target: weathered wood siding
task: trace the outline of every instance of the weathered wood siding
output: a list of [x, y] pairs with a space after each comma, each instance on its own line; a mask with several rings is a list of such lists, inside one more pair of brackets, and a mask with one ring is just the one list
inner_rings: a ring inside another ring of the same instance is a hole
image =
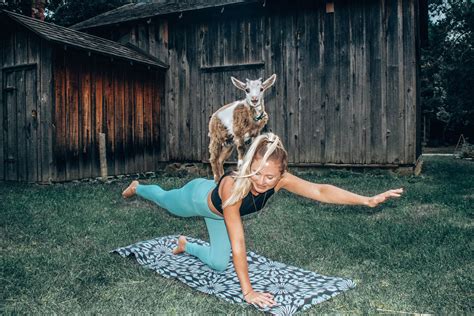
[[55, 180], [60, 181], [100, 176], [99, 153], [99, 133], [106, 133], [108, 175], [126, 174], [156, 170], [160, 159], [161, 110], [163, 112], [163, 94], [164, 80], [162, 72], [154, 69], [149, 70], [142, 66], [126, 64], [109, 58], [93, 56], [87, 56], [84, 52], [66, 51], [60, 49], [55, 52], [54, 63], [55, 106], [54, 115], [55, 128], [54, 149]]
[[53, 131], [52, 116], [52, 101], [51, 50], [49, 44], [22, 28], [11, 27], [0, 32], [0, 64], [2, 68], [0, 79], [0, 86], [2, 90], [0, 97], [1, 108], [0, 115], [0, 180], [7, 180], [37, 182], [46, 182], [51, 180], [51, 166], [53, 161], [51, 140]]
[[[290, 156], [290, 162], [305, 164], [343, 163], [354, 164], [414, 164], [419, 152], [417, 145], [417, 116], [418, 20], [417, 0], [383, 1], [374, 0], [362, 1], [337, 0], [334, 13], [326, 13], [324, 1], [300, 1], [293, 5], [276, 4], [268, 0], [265, 7], [250, 5], [221, 12], [220, 8], [198, 12], [190, 12], [122, 25], [119, 33], [114, 27], [112, 38], [123, 42], [130, 41], [152, 54], [159, 56], [171, 65], [166, 78], [165, 102], [167, 106], [165, 123], [168, 128], [166, 136], [166, 159], [199, 161], [208, 159], [207, 125], [210, 114], [221, 106], [243, 96], [230, 82], [231, 74], [241, 79], [267, 77], [274, 73], [278, 75], [276, 84], [266, 93], [265, 100], [270, 119], [268, 129], [282, 136]], [[102, 35], [107, 34], [110, 30], [102, 30]]]

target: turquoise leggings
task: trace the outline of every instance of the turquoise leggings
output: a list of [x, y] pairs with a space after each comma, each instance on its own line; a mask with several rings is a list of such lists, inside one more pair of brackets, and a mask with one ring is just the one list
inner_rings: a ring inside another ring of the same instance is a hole
[[230, 259], [231, 247], [225, 223], [223, 217], [217, 215], [210, 210], [207, 203], [207, 198], [209, 191], [213, 189], [216, 185], [214, 181], [200, 178], [191, 181], [179, 189], [166, 191], [156, 185], [138, 185], [136, 191], [137, 195], [153, 202], [177, 216], [182, 217], [190, 217], [195, 216], [204, 217], [208, 232], [210, 241], [210, 246], [203, 246], [193, 243], [187, 242], [185, 249], [186, 252], [196, 257], [213, 269], [220, 271], [225, 270]]

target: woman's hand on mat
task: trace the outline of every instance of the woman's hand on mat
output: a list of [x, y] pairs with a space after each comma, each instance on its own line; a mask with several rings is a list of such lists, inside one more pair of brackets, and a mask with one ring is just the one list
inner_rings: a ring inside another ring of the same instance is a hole
[[252, 290], [244, 296], [245, 299], [247, 303], [251, 304], [255, 304], [263, 308], [270, 307], [276, 305], [276, 303], [272, 294], [268, 293], [257, 292]]
[[375, 207], [384, 202], [388, 199], [392, 198], [396, 198], [400, 197], [403, 192], [403, 188], [401, 188], [397, 189], [389, 190], [385, 192], [369, 198], [367, 204], [370, 207]]

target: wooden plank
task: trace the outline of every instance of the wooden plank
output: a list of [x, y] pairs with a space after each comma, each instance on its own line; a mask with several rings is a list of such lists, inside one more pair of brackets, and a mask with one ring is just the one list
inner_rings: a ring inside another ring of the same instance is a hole
[[36, 87], [37, 83], [36, 72], [36, 68], [37, 67], [25, 70], [25, 118], [26, 124], [25, 128], [26, 132], [26, 172], [26, 178], [28, 182], [34, 182], [38, 181], [38, 141], [38, 137], [37, 102]]
[[41, 77], [40, 81], [41, 86], [40, 103], [40, 125], [42, 145], [41, 146], [42, 154], [41, 181], [48, 184], [52, 178], [53, 157], [52, 146], [52, 133], [53, 135], [52, 126], [52, 99], [53, 95], [52, 86], [52, 50], [50, 44], [45, 41], [41, 41]]
[[18, 177], [18, 181], [27, 181], [27, 157], [26, 144], [27, 146], [26, 137], [27, 130], [26, 121], [26, 94], [25, 87], [26, 89], [25, 78], [25, 70], [24, 68], [16, 72], [16, 76], [17, 98], [17, 111], [16, 115], [17, 125], [17, 159]]
[[83, 169], [82, 173], [84, 178], [92, 178], [92, 138], [93, 130], [92, 119], [93, 115], [92, 108], [91, 75], [92, 71], [91, 63], [93, 62], [93, 58], [88, 56], [84, 61], [83, 70], [82, 85], [81, 83], [82, 89], [83, 122], [83, 126], [82, 149], [82, 153]]
[[367, 145], [368, 136], [370, 131], [370, 114], [368, 110], [369, 102], [368, 98], [370, 89], [368, 78], [368, 72], [366, 58], [366, 51], [368, 43], [366, 41], [366, 33], [364, 18], [364, 5], [360, 3], [353, 3], [351, 8], [352, 16], [351, 23], [352, 36], [351, 40], [352, 46], [351, 51], [353, 70], [351, 75], [353, 76], [352, 84], [353, 104], [352, 117], [353, 117], [352, 150], [353, 155], [350, 163], [365, 164], [369, 162], [370, 153], [370, 149]]
[[324, 111], [321, 105], [322, 103], [323, 92], [321, 87], [322, 83], [323, 61], [322, 47], [321, 43], [323, 39], [322, 36], [322, 20], [321, 16], [323, 13], [321, 6], [316, 8], [316, 11], [311, 15], [311, 19], [310, 21], [311, 27], [307, 33], [307, 36], [315, 37], [310, 42], [309, 49], [312, 55], [309, 80], [312, 84], [312, 88], [310, 92], [310, 101], [312, 105], [312, 116], [311, 125], [312, 127], [311, 156], [310, 162], [321, 162], [323, 154], [322, 147], [325, 135], [324, 128], [324, 122], [322, 118]]
[[325, 120], [325, 135], [324, 152], [325, 156], [323, 162], [336, 163], [336, 152], [337, 146], [336, 135], [340, 132], [337, 128], [336, 120], [337, 120], [336, 108], [337, 78], [336, 39], [335, 41], [336, 35], [335, 18], [334, 14], [324, 14], [324, 63], [325, 67], [323, 79], [324, 85], [322, 89], [325, 94], [324, 98]]
[[144, 171], [153, 171], [154, 166], [153, 157], [153, 130], [152, 121], [153, 116], [152, 93], [152, 86], [150, 72], [148, 71], [144, 73], [143, 79], [143, 87], [144, 91], [143, 96], [143, 122], [144, 144], [144, 160], [145, 162]]
[[190, 49], [187, 56], [189, 67], [189, 85], [188, 94], [189, 106], [191, 107], [192, 113], [190, 119], [190, 127], [191, 147], [193, 150], [191, 151], [190, 160], [195, 161], [200, 161], [202, 158], [202, 147], [200, 134], [207, 134], [208, 126], [206, 125], [201, 125], [201, 120], [203, 108], [202, 101], [202, 93], [200, 89], [200, 85], [198, 83], [200, 79], [199, 68], [199, 24], [194, 23], [189, 26], [189, 35], [187, 38], [187, 45]]
[[337, 141], [337, 151], [335, 155], [337, 163], [348, 163], [352, 162], [352, 153], [359, 153], [363, 150], [357, 142], [352, 148], [354, 135], [357, 135], [361, 131], [355, 130], [354, 121], [355, 112], [353, 106], [354, 101], [352, 91], [352, 80], [354, 73], [351, 61], [351, 55], [353, 52], [351, 48], [351, 21], [353, 13], [351, 4], [344, 0], [339, 7], [335, 16], [337, 20], [337, 41], [339, 44], [337, 49], [338, 69], [338, 89], [339, 93], [337, 96], [338, 100], [337, 120], [338, 124]]
[[105, 107], [104, 100], [105, 95], [104, 94], [104, 69], [102, 65], [101, 59], [94, 57], [94, 79], [92, 80], [93, 84], [93, 91], [94, 109], [93, 113], [94, 117], [94, 144], [93, 148], [94, 152], [94, 165], [93, 163], [94, 176], [96, 177], [100, 176], [101, 172], [99, 144], [99, 138], [101, 133], [105, 133], [106, 130], [104, 126], [106, 121], [104, 118]]
[[273, 104], [269, 107], [274, 110], [269, 112], [269, 116], [270, 126], [274, 128], [273, 132], [280, 136], [286, 149], [289, 150], [289, 138], [287, 122], [289, 118], [289, 112], [286, 106], [288, 98], [287, 95], [287, 77], [285, 72], [286, 66], [285, 53], [285, 43], [284, 34], [287, 30], [283, 27], [285, 19], [282, 13], [268, 17], [268, 24], [267, 28], [269, 32], [270, 47], [271, 55], [269, 60], [265, 60], [266, 63], [271, 61], [272, 65], [272, 70], [277, 74], [277, 78], [274, 87], [270, 88], [274, 91], [267, 95], [271, 101], [271, 93], [274, 93], [274, 99]]
[[[28, 76], [31, 77], [31, 86], [27, 86], [26, 90], [27, 96], [27, 104], [29, 107], [27, 110], [29, 122], [28, 126], [29, 126], [31, 132], [28, 140], [30, 143], [30, 149], [31, 155], [29, 155], [29, 169], [28, 174], [30, 183], [39, 181], [39, 174], [40, 162], [38, 154], [39, 154], [39, 127], [38, 114], [39, 110], [38, 105], [38, 91], [39, 87], [37, 66], [40, 54], [40, 41], [37, 36], [31, 33], [27, 33], [27, 64], [35, 64], [33, 73], [27, 72]], [[29, 80], [25, 83], [29, 84]], [[54, 133], [52, 133], [53, 137]], [[54, 138], [53, 143], [54, 145]]]
[[136, 78], [134, 91], [135, 91], [135, 111], [134, 133], [135, 131], [134, 144], [136, 149], [134, 150], [136, 167], [138, 172], [143, 172], [145, 168], [144, 159], [144, 149], [143, 120], [144, 122], [143, 113], [143, 102], [143, 80], [142, 82], [143, 74], [139, 73]]
[[163, 74], [159, 72], [155, 72], [153, 75], [152, 85], [152, 89], [153, 111], [152, 109], [153, 117], [152, 125], [153, 131], [153, 137], [152, 141], [153, 153], [153, 161], [154, 163], [153, 170], [159, 170], [160, 154], [161, 149], [160, 138], [160, 132], [161, 126], [160, 122], [161, 118], [161, 101], [162, 103], [161, 95], [162, 90], [164, 86]]
[[371, 111], [370, 100], [371, 90], [369, 72], [370, 57], [368, 53], [369, 47], [372, 41], [367, 34], [368, 33], [367, 26], [367, 11], [364, 6], [360, 5], [361, 17], [361, 25], [360, 27], [363, 31], [362, 47], [359, 52], [361, 56], [357, 54], [356, 60], [361, 60], [356, 62], [364, 72], [358, 72], [361, 77], [361, 85], [365, 87], [362, 91], [361, 103], [363, 107], [360, 123], [364, 134], [362, 141], [365, 147], [363, 160], [364, 164], [369, 164], [372, 157], [370, 143], [372, 129], [371, 128], [372, 125], [370, 111]]
[[371, 2], [366, 11], [367, 15], [366, 22], [368, 49], [368, 61], [370, 93], [370, 107], [369, 111], [370, 115], [370, 163], [374, 164], [386, 162], [386, 144], [385, 109], [385, 99], [383, 96], [386, 90], [385, 70], [386, 48], [383, 44], [385, 40], [384, 36], [385, 32], [384, 22], [383, 2], [379, 3]]
[[[85, 165], [83, 148], [84, 134], [84, 110], [83, 89], [84, 71], [84, 67], [76, 68], [77, 78], [77, 86], [76, 90], [77, 94], [77, 125], [78, 141], [77, 148], [78, 170], [78, 179], [81, 179], [85, 177], [84, 174]], [[78, 53], [74, 53], [72, 56], [68, 55], [71, 59], [80, 64], [84, 63], [83, 57]]]
[[294, 162], [299, 162], [299, 140], [298, 127], [299, 107], [297, 89], [298, 89], [296, 80], [297, 74], [300, 70], [297, 64], [296, 55], [298, 48], [296, 40], [297, 33], [296, 24], [296, 17], [292, 11], [289, 15], [285, 15], [284, 26], [285, 30], [284, 37], [284, 55], [286, 67], [285, 72], [287, 92], [286, 105], [289, 116], [286, 122], [288, 133], [285, 134], [288, 139], [289, 144], [287, 149], [289, 156], [289, 161]]
[[183, 21], [179, 21], [175, 27], [176, 31], [174, 35], [175, 39], [175, 43], [174, 47], [177, 57], [177, 64], [179, 71], [177, 80], [178, 84], [175, 89], [175, 101], [176, 125], [178, 128], [177, 151], [177, 159], [181, 160], [185, 160], [189, 159], [189, 154], [193, 150], [189, 150], [191, 147], [189, 126], [192, 113], [191, 111], [189, 95], [190, 81], [190, 75], [189, 64], [187, 58], [187, 40], [188, 36], [186, 26]]
[[417, 80], [416, 82], [418, 65], [417, 64], [417, 56], [416, 49], [418, 44], [416, 41], [416, 31], [417, 29], [415, 15], [416, 17], [416, 10], [414, 2], [406, 0], [404, 3], [404, 12], [406, 12], [404, 16], [403, 32], [404, 72], [404, 77], [403, 81], [405, 82], [404, 97], [404, 104], [406, 116], [404, 130], [405, 128], [405, 138], [404, 143], [406, 147], [404, 160], [409, 164], [415, 164], [417, 157], [417, 152], [416, 148], [417, 138], [417, 128], [416, 124], [417, 114]]
[[5, 39], [5, 46], [1, 48], [3, 52], [2, 65], [3, 67], [7, 67], [15, 65], [15, 50], [16, 44], [15, 46], [15, 41], [16, 35], [15, 37], [15, 32], [12, 32], [5, 37], [1, 37]]
[[97, 162], [98, 153], [96, 146], [97, 142], [96, 139], [96, 91], [97, 69], [97, 57], [92, 55], [89, 59], [90, 65], [89, 63], [90, 83], [89, 82], [90, 89], [90, 131], [89, 158], [90, 170], [91, 174], [90, 177], [94, 178], [98, 177]]
[[124, 155], [124, 174], [130, 174], [133, 170], [133, 140], [133, 123], [132, 108], [133, 104], [132, 99], [133, 95], [133, 91], [131, 91], [130, 78], [131, 73], [135, 70], [131, 66], [126, 72], [123, 83], [124, 97], [123, 127], [124, 137], [123, 141]]
[[27, 54], [28, 50], [28, 41], [27, 43], [28, 37], [27, 32], [22, 30], [15, 33], [16, 38], [15, 41], [16, 46], [15, 47], [15, 64], [17, 65], [21, 64], [25, 64], [28, 62], [28, 58]]
[[[179, 116], [179, 111], [178, 107], [179, 101], [179, 82], [180, 70], [178, 66], [178, 58], [176, 50], [177, 43], [176, 42], [176, 32], [174, 31], [170, 34], [169, 43], [170, 47], [169, 54], [169, 64], [172, 65], [168, 71], [167, 83], [166, 98], [166, 104], [168, 107], [168, 113], [167, 120], [169, 130], [168, 131], [168, 151], [170, 160], [174, 160], [179, 159], [179, 132], [178, 130], [179, 126], [178, 122]], [[175, 30], [176, 28], [176, 22], [170, 25], [170, 29]]]
[[64, 62], [64, 55], [61, 54], [56, 56], [54, 64], [54, 79], [55, 102], [54, 121], [55, 127], [53, 151], [55, 170], [55, 181], [66, 181], [66, 159], [67, 155], [66, 150], [67, 143], [66, 136], [67, 127], [66, 122], [66, 118], [67, 114], [66, 109], [67, 92], [66, 87], [66, 72]]
[[318, 85], [320, 93], [315, 97], [315, 101], [318, 105], [318, 110], [316, 118], [317, 129], [316, 130], [318, 136], [319, 142], [315, 145], [319, 146], [318, 148], [319, 150], [314, 154], [317, 154], [316, 158], [318, 162], [323, 163], [326, 161], [326, 149], [325, 151], [326, 143], [326, 103], [325, 78], [324, 76], [325, 72], [325, 66], [324, 62], [325, 58], [325, 43], [324, 39], [325, 31], [325, 17], [326, 13], [320, 7], [318, 10], [318, 45], [317, 49], [319, 52], [319, 60], [317, 70], [319, 85]]
[[69, 180], [80, 178], [80, 167], [79, 163], [80, 157], [80, 120], [79, 87], [80, 75], [79, 77], [80, 66], [74, 59], [72, 54], [68, 53], [66, 56], [70, 70], [70, 82], [71, 88], [69, 98], [69, 103], [67, 107], [69, 113], [69, 129], [70, 133], [69, 137], [70, 141], [69, 144], [70, 156], [68, 158], [70, 161], [70, 169], [69, 171], [70, 175]]
[[400, 136], [399, 123], [401, 120], [399, 110], [400, 81], [399, 80], [400, 73], [399, 62], [399, 45], [398, 36], [399, 32], [398, 5], [398, 1], [387, 3], [387, 7], [385, 9], [385, 13], [387, 17], [386, 22], [387, 31], [386, 33], [386, 48], [387, 52], [386, 67], [386, 80], [387, 84], [386, 103], [386, 110], [385, 112], [387, 120], [387, 163], [399, 163], [399, 156], [398, 152], [400, 147]]
[[9, 180], [18, 181], [17, 159], [18, 161], [17, 136], [18, 124], [16, 115], [17, 109], [17, 98], [16, 73], [13, 71], [4, 72], [5, 80], [5, 87], [12, 87], [15, 89], [10, 89], [5, 91], [6, 104], [5, 108], [6, 112], [6, 129], [4, 130], [6, 142], [5, 151], [5, 180]]
[[111, 62], [107, 62], [104, 66], [105, 72], [104, 85], [105, 103], [104, 107], [105, 113], [104, 121], [105, 119], [105, 127], [107, 144], [106, 149], [108, 174], [111, 175], [115, 174], [115, 160], [116, 162], [115, 153], [115, 109], [115, 94], [114, 79], [116, 75], [116, 71]]
[[302, 65], [300, 68], [303, 69], [300, 81], [300, 94], [302, 106], [305, 110], [302, 111], [300, 128], [302, 137], [305, 141], [302, 145], [305, 149], [304, 157], [300, 157], [300, 161], [311, 163], [320, 161], [321, 151], [321, 141], [323, 137], [321, 130], [321, 80], [322, 64], [320, 52], [320, 46], [319, 9], [317, 8], [303, 14], [304, 28], [300, 45], [300, 57]]
[[114, 74], [114, 99], [115, 107], [114, 118], [115, 134], [114, 138], [115, 146], [115, 170], [113, 174], [118, 175], [125, 173], [124, 168], [125, 164], [124, 143], [124, 89], [123, 82], [125, 77], [124, 74], [124, 68], [117, 64], [113, 64], [115, 69]]

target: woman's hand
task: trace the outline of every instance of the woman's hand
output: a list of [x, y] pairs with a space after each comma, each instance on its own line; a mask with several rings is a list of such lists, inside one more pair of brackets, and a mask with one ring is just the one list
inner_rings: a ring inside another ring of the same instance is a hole
[[275, 305], [276, 305], [276, 303], [273, 298], [274, 298], [272, 294], [266, 293], [258, 292], [251, 290], [250, 292], [245, 295], [244, 296], [245, 301], [250, 304], [255, 304], [261, 307], [262, 308], [271, 307]]
[[400, 189], [396, 189], [390, 190], [385, 192], [369, 198], [367, 204], [370, 207], [375, 207], [379, 205], [381, 203], [385, 202], [387, 199], [392, 198], [400, 197], [403, 192], [403, 188], [398, 188]]

